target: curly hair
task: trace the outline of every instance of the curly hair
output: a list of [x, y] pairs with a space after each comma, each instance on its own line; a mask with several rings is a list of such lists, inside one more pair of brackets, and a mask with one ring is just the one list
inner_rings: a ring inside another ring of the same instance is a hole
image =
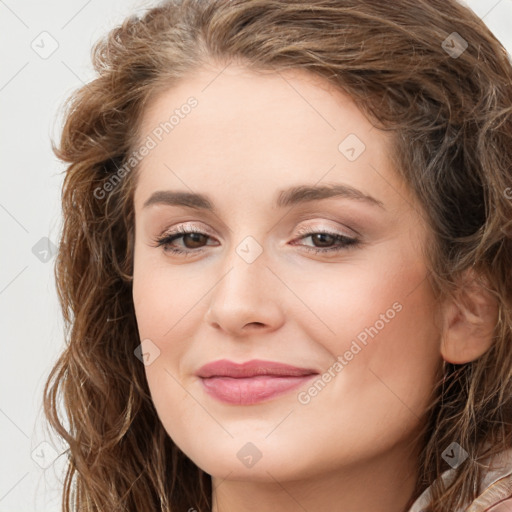
[[[500, 307], [491, 347], [479, 359], [460, 365], [445, 363], [425, 418], [415, 497], [432, 484], [431, 512], [451, 512], [475, 499], [486, 457], [512, 446], [512, 67], [506, 50], [472, 10], [452, 0], [402, 0], [390, 3], [379, 0], [169, 0], [125, 21], [96, 43], [91, 53], [97, 77], [74, 93], [66, 102], [66, 116], [59, 147], [51, 143], [56, 156], [67, 164], [62, 194], [63, 226], [54, 275], [65, 322], [66, 346], [49, 375], [44, 390], [44, 412], [51, 427], [69, 446], [62, 507], [64, 511], [152, 511], [211, 510], [211, 477], [195, 465], [170, 439], [158, 418], [147, 385], [144, 368], [133, 352], [140, 343], [132, 297], [132, 274], [134, 231], [133, 195], [136, 172], [127, 164], [140, 144], [139, 121], [149, 100], [209, 63], [240, 63], [253, 70], [302, 69], [321, 77], [351, 97], [364, 114], [381, 129], [393, 133], [391, 155], [398, 171], [426, 214], [435, 240], [428, 247], [429, 278], [438, 297], [458, 297], [461, 276], [468, 268], [478, 273]], [[470, 454], [449, 484], [438, 478], [447, 468], [440, 454], [454, 439]], [[451, 53], [445, 44], [454, 31], [468, 46], [459, 54]], [[66, 418], [59, 416], [59, 405], [64, 407]]]

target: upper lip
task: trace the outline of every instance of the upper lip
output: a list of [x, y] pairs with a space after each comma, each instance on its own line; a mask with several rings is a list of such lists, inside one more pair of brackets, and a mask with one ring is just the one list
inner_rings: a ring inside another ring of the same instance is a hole
[[282, 363], [255, 359], [239, 364], [226, 359], [222, 359], [207, 364], [201, 367], [195, 374], [201, 378], [218, 377], [247, 378], [260, 375], [283, 376], [303, 376], [319, 373], [313, 369], [297, 367]]

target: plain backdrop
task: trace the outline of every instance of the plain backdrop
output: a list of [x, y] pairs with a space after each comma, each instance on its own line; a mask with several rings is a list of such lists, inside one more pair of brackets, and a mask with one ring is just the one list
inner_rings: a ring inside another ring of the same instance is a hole
[[[61, 224], [60, 197], [64, 166], [51, 152], [51, 139], [58, 143], [62, 123], [61, 110], [64, 100], [75, 90], [94, 77], [90, 59], [92, 44], [130, 14], [143, 11], [158, 2], [139, 0], [54, 0], [42, 2], [17, 0], [0, 0], [0, 36], [1, 40], [0, 97], [1, 116], [0, 131], [1, 178], [0, 199], [0, 224], [3, 254], [0, 270], [0, 309], [2, 321], [2, 348], [0, 362], [0, 512], [61, 512], [61, 492], [66, 456], [54, 458], [66, 448], [46, 433], [42, 408], [42, 389], [50, 370], [64, 345], [63, 323], [54, 284], [55, 249], [58, 244]], [[512, 0], [471, 0], [467, 3], [512, 53]], [[453, 30], [457, 32], [457, 21], [453, 19]]]

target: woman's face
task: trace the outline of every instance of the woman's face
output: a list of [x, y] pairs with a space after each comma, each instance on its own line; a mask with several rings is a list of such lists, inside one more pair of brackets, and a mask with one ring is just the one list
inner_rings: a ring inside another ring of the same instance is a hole
[[[144, 114], [141, 133], [148, 153], [142, 161], [135, 192], [136, 229], [133, 296], [149, 388], [163, 426], [180, 449], [202, 469], [218, 478], [285, 481], [356, 467], [398, 453], [411, 454], [408, 444], [427, 404], [440, 358], [440, 336], [434, 320], [435, 303], [422, 252], [428, 236], [416, 202], [387, 159], [391, 140], [368, 121], [348, 97], [329, 88], [321, 79], [297, 70], [264, 76], [233, 65], [224, 68], [205, 68], [156, 98]], [[234, 366], [221, 364], [202, 376], [197, 375], [205, 364], [228, 359]], [[272, 367], [268, 362], [290, 365], [299, 371]], [[266, 361], [243, 367], [235, 365], [256, 360]]]

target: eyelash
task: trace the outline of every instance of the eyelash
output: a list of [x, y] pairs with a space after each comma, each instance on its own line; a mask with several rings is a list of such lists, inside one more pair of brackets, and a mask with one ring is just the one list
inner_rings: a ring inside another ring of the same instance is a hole
[[[176, 230], [154, 239], [155, 247], [163, 247], [165, 252], [170, 252], [176, 255], [183, 255], [187, 256], [203, 252], [205, 248], [191, 249], [179, 249], [170, 245], [174, 240], [179, 239], [188, 234], [196, 234], [210, 236], [198, 230], [187, 230], [184, 226], [179, 226]], [[331, 252], [338, 253], [350, 247], [357, 247], [360, 243], [359, 239], [355, 238], [351, 238], [341, 234], [324, 230], [314, 230], [303, 228], [298, 233], [302, 239], [315, 234], [326, 234], [333, 237], [342, 244], [341, 246], [326, 248], [320, 248], [304, 246], [305, 250], [317, 254], [323, 254]]]

